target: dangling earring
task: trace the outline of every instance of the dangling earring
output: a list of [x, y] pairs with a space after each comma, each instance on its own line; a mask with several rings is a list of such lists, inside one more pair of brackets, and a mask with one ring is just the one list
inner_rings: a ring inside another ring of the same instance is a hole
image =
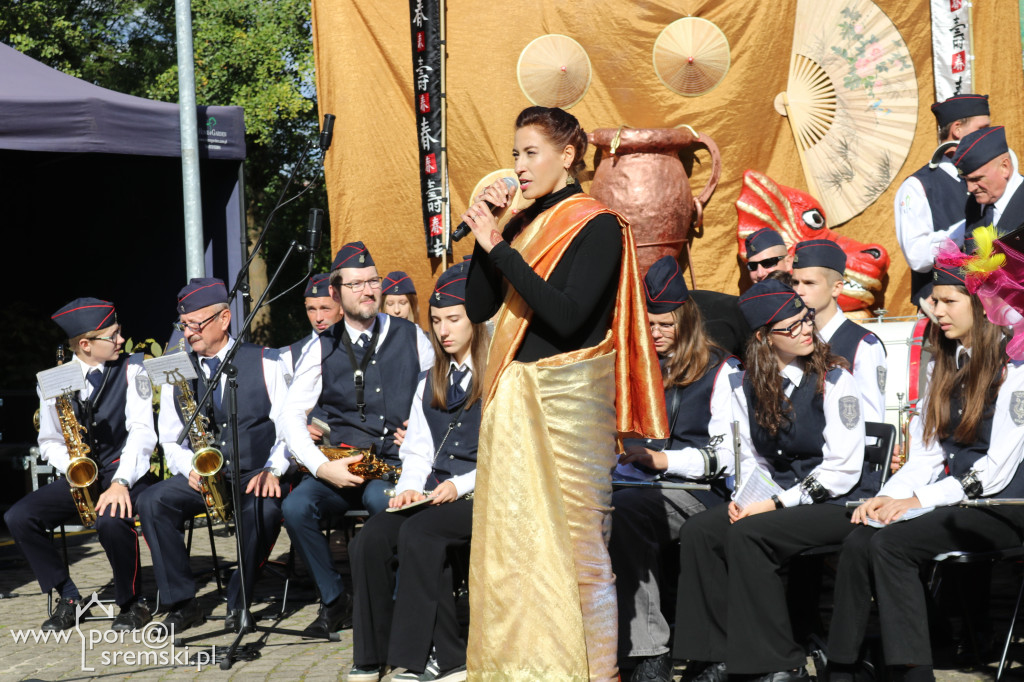
[[[576, 179], [570, 174], [567, 176], [566, 185], [568, 186], [572, 185], [576, 183]], [[569, 168], [565, 170], [568, 172]]]

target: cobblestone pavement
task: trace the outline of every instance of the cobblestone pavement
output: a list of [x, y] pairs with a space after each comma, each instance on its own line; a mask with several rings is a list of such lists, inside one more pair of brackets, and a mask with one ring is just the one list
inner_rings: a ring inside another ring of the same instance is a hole
[[[108, 680], [125, 679], [170, 680], [272, 679], [285, 680], [343, 680], [351, 665], [352, 641], [351, 630], [342, 631], [340, 643], [314, 642], [287, 635], [253, 633], [244, 637], [243, 643], [259, 651], [259, 659], [238, 662], [227, 672], [209, 660], [213, 651], [220, 652], [231, 644], [235, 636], [220, 632], [221, 620], [211, 620], [186, 634], [204, 634], [200, 640], [181, 647], [148, 643], [144, 637], [127, 633], [122, 640], [115, 638], [107, 620], [87, 621], [77, 630], [67, 631], [65, 641], [42, 640], [38, 627], [46, 617], [47, 602], [19, 551], [8, 541], [0, 541], [0, 631], [0, 680]], [[283, 530], [271, 558], [280, 563], [277, 576], [267, 571], [256, 588], [253, 612], [260, 624], [301, 630], [317, 616], [314, 592], [300, 564], [291, 581], [283, 615], [281, 611], [284, 586], [284, 573], [291, 543]], [[101, 599], [112, 596], [109, 564], [94, 534], [86, 533], [69, 537], [68, 546], [73, 578], [87, 600], [95, 590]], [[197, 528], [192, 554], [193, 569], [208, 571], [198, 579], [200, 598], [208, 613], [222, 617], [226, 608], [211, 574], [212, 565], [206, 528]], [[938, 680], [953, 682], [993, 678], [994, 666], [977, 671], [939, 670]], [[235, 556], [234, 538], [222, 529], [215, 531], [217, 553], [225, 563]], [[142, 542], [143, 594], [153, 597], [156, 592], [148, 547]], [[332, 534], [332, 549], [339, 566], [345, 566], [345, 533]], [[1021, 679], [1020, 668], [1012, 669], [1008, 678]], [[101, 614], [101, 607], [93, 607], [92, 615]]]

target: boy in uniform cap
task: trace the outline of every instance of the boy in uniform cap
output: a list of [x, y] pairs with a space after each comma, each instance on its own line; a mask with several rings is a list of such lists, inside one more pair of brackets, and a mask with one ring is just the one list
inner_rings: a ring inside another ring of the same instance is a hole
[[619, 609], [619, 661], [621, 669], [633, 671], [628, 679], [638, 682], [669, 682], [672, 678], [670, 626], [662, 611], [661, 587], [674, 585], [677, 578], [663, 569], [666, 553], [673, 552], [680, 527], [690, 518], [729, 499], [724, 477], [733, 474], [734, 462], [730, 436], [713, 442], [714, 436], [732, 434], [731, 381], [739, 379], [739, 360], [714, 345], [702, 323], [702, 312], [690, 296], [678, 262], [670, 255], [656, 261], [643, 279], [652, 337], [662, 366], [666, 408], [671, 429], [668, 440], [625, 439], [618, 472], [625, 477], [638, 474], [634, 468], [661, 473], [667, 481], [711, 483], [711, 491], [628, 488], [613, 491], [612, 531], [608, 547], [616, 580]]
[[307, 317], [313, 329], [310, 335], [305, 336], [290, 345], [279, 350], [279, 354], [282, 371], [285, 376], [286, 385], [290, 385], [294, 370], [304, 349], [316, 340], [322, 332], [342, 319], [342, 315], [339, 303], [333, 299], [330, 293], [330, 273], [313, 274], [308, 280], [304, 293], [304, 306]]
[[789, 253], [781, 234], [769, 227], [764, 227], [752, 233], [745, 238], [745, 246], [747, 261], [746, 266], [752, 282], [757, 283], [765, 279], [770, 273], [779, 269], [789, 273], [792, 268], [792, 257]]
[[289, 450], [309, 472], [283, 504], [285, 524], [317, 586], [322, 603], [317, 618], [306, 630], [311, 636], [325, 636], [351, 621], [351, 597], [346, 594], [340, 573], [333, 566], [329, 546], [320, 529], [320, 521], [341, 517], [350, 509], [364, 507], [372, 514], [388, 507], [390, 485], [379, 479], [368, 482], [347, 469], [359, 456], [328, 460], [313, 442], [306, 427], [307, 412], [314, 409], [323, 414], [329, 427], [332, 446], [363, 448], [376, 447], [378, 457], [390, 465], [400, 466], [398, 451], [409, 416], [419, 374], [433, 364], [434, 351], [413, 322], [378, 312], [382, 281], [363, 242], [352, 242], [339, 249], [331, 269], [330, 294], [341, 304], [343, 320], [326, 331], [301, 356], [278, 423]]
[[[953, 238], [952, 227], [964, 218], [967, 200], [964, 184], [952, 162], [950, 149], [945, 152], [937, 164], [927, 164], [908, 177], [898, 189], [894, 202], [895, 225], [897, 240], [911, 271], [911, 301], [920, 306], [921, 298], [928, 299], [932, 286], [930, 278], [934, 247], [945, 238]], [[939, 143], [955, 142], [978, 129], [987, 128], [990, 124], [988, 95], [962, 94], [932, 105], [931, 110], [937, 121]]]
[[[278, 441], [273, 418], [284, 399], [285, 389], [275, 350], [243, 342], [232, 362], [237, 369], [238, 453], [233, 452], [232, 424], [224, 394], [227, 379], [222, 379], [204, 410], [215, 445], [224, 455], [224, 481], [230, 486], [232, 457], [237, 455], [244, 498], [241, 510], [235, 509], [234, 514], [244, 514], [242, 545], [246, 597], [251, 598], [256, 575], [271, 550], [281, 527], [281, 487], [279, 480], [288, 465], [282, 442]], [[155, 577], [162, 601], [169, 604], [169, 613], [163, 622], [165, 629], [178, 633], [206, 620], [196, 597], [196, 587], [183, 537], [184, 521], [207, 510], [200, 488], [200, 476], [192, 465], [194, 454], [188, 439], [181, 445], [178, 441], [184, 425], [178, 402], [181, 393], [176, 386], [166, 385], [161, 392], [160, 438], [172, 477], [151, 487], [139, 501], [145, 536], [152, 553]], [[224, 282], [216, 278], [193, 278], [178, 294], [179, 322], [175, 324], [189, 345], [188, 355], [200, 378], [189, 383], [196, 402], [236, 341], [229, 335], [231, 316]], [[236, 630], [245, 605], [241, 598], [241, 572], [236, 570], [229, 583], [226, 628]]]
[[953, 162], [964, 181], [970, 196], [967, 201], [963, 239], [965, 252], [970, 253], [974, 250], [971, 235], [975, 227], [992, 225], [997, 228], [999, 235], [1008, 233], [1024, 223], [1024, 191], [1019, 191], [1024, 179], [1017, 171], [1015, 162], [1012, 158], [1006, 141], [1005, 130], [1001, 125], [976, 131], [962, 139], [955, 152]]
[[[158, 443], [153, 418], [151, 386], [139, 354], [121, 355], [124, 340], [113, 303], [93, 298], [79, 298], [60, 309], [51, 317], [67, 335], [73, 355], [71, 362], [80, 367], [86, 380], [84, 389], [71, 401], [77, 420], [87, 430], [83, 439], [98, 467], [99, 489], [103, 491], [95, 502], [96, 532], [111, 564], [116, 602], [121, 609], [111, 628], [119, 631], [139, 629], [151, 620], [150, 612], [139, 599], [141, 587], [138, 536], [133, 523], [137, 499], [149, 484], [150, 454]], [[5, 515], [5, 522], [28, 561], [44, 594], [55, 588], [60, 593], [53, 615], [41, 625], [44, 631], [62, 631], [77, 625], [76, 609], [82, 599], [51, 539], [48, 530], [63, 522], [70, 522], [79, 518], [67, 479], [63, 476], [19, 500]], [[64, 476], [70, 459], [53, 398], [40, 401], [39, 447], [43, 458]]]
[[885, 403], [884, 398], [887, 369], [885, 347], [875, 334], [848, 319], [838, 307], [837, 301], [843, 287], [846, 255], [834, 241], [818, 239], [801, 242], [795, 246], [793, 265], [793, 288], [808, 307], [814, 309], [814, 324], [820, 338], [830, 345], [833, 353], [846, 359], [850, 364], [853, 375], [861, 394], [865, 421], [883, 422], [885, 417]]

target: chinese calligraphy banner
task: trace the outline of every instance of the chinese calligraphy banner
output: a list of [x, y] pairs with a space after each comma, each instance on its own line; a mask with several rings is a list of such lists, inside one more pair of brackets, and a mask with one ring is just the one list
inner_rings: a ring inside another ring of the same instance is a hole
[[964, 93], [972, 93], [972, 46], [970, 40], [970, 6], [967, 0], [931, 0], [932, 41], [935, 90], [935, 102], [941, 102], [950, 97]]
[[414, 103], [416, 115], [422, 212], [428, 256], [441, 257], [445, 249], [444, 236], [446, 208], [443, 175], [446, 171], [443, 167], [442, 67], [443, 49], [441, 34], [441, 0], [410, 0], [410, 9], [414, 82]]

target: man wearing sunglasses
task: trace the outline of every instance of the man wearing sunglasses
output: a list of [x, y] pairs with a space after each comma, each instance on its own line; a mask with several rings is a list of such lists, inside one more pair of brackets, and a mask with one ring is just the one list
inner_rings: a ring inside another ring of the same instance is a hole
[[[152, 619], [149, 610], [139, 599], [141, 589], [138, 536], [134, 526], [134, 505], [149, 483], [149, 459], [157, 441], [153, 418], [151, 386], [140, 355], [122, 355], [123, 339], [113, 303], [93, 298], [79, 298], [60, 309], [51, 317], [66, 334], [73, 356], [70, 362], [80, 368], [85, 378], [84, 388], [71, 400], [77, 422], [86, 429], [82, 439], [98, 468], [99, 497], [95, 501], [95, 530], [111, 565], [116, 602], [122, 610], [112, 623], [112, 630], [123, 631], [141, 628]], [[65, 475], [71, 459], [53, 398], [40, 401], [39, 449], [42, 457], [63, 476], [22, 498], [3, 517], [18, 547], [22, 550], [44, 594], [55, 589], [59, 594], [53, 614], [41, 626], [44, 631], [62, 631], [77, 625], [76, 612], [82, 598], [50, 536], [49, 529], [61, 523], [78, 523], [79, 516]]]
[[792, 257], [789, 253], [781, 234], [769, 227], [764, 227], [748, 235], [745, 240], [746, 264], [752, 283], [757, 283], [763, 280], [772, 272], [779, 270], [789, 273], [792, 269]]
[[382, 282], [372, 257], [361, 241], [343, 245], [333, 261], [330, 278], [330, 295], [341, 305], [343, 320], [328, 329], [301, 354], [278, 424], [289, 450], [308, 472], [283, 505], [285, 524], [317, 586], [321, 601], [317, 619], [305, 629], [310, 636], [321, 637], [351, 625], [352, 597], [346, 593], [340, 573], [334, 568], [329, 544], [321, 531], [321, 522], [341, 517], [350, 509], [366, 508], [372, 515], [386, 508], [394, 485], [379, 479], [368, 481], [351, 473], [347, 467], [360, 459], [361, 455], [330, 460], [313, 444], [306, 422], [310, 410], [321, 416], [331, 429], [328, 437], [332, 446], [365, 449], [375, 447], [378, 458], [395, 467], [401, 464], [398, 453], [421, 372], [433, 366], [433, 347], [413, 322], [379, 312]]
[[815, 311], [814, 325], [820, 338], [830, 344], [833, 353], [846, 359], [850, 364], [851, 370], [862, 398], [862, 407], [866, 421], [885, 422], [885, 405], [884, 396], [887, 371], [885, 347], [875, 334], [847, 318], [836, 303], [843, 289], [846, 255], [836, 242], [820, 239], [799, 242], [794, 249], [792, 278], [793, 288], [807, 306]]
[[[251, 598], [257, 570], [265, 561], [280, 531], [282, 489], [279, 480], [288, 466], [283, 443], [278, 440], [273, 418], [284, 399], [285, 389], [275, 350], [244, 342], [232, 362], [237, 369], [238, 461], [244, 498], [240, 512], [244, 517], [242, 542], [245, 594]], [[179, 388], [167, 384], [162, 388], [159, 421], [160, 438], [172, 477], [151, 487], [138, 501], [145, 536], [153, 556], [153, 566], [161, 602], [170, 605], [163, 627], [177, 633], [206, 620], [196, 596], [196, 587], [183, 537], [185, 520], [208, 511], [199, 487], [201, 478], [192, 465], [194, 454], [189, 441], [178, 444], [184, 425], [179, 405]], [[176, 329], [182, 332], [199, 379], [190, 383], [197, 403], [235, 341], [230, 334], [231, 313], [224, 281], [216, 278], [193, 278], [178, 294]], [[234, 440], [228, 402], [224, 397], [227, 379], [221, 378], [205, 411], [215, 446], [223, 453], [225, 479], [230, 482]], [[229, 582], [226, 629], [237, 630], [244, 605], [241, 598], [241, 575], [237, 570]]]

